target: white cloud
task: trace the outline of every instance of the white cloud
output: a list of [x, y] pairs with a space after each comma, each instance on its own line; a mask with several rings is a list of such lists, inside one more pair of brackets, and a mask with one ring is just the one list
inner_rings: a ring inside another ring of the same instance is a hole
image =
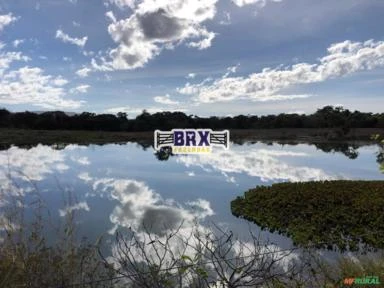
[[25, 42], [25, 40], [21, 39], [17, 39], [12, 42], [13, 47], [17, 48], [19, 45]]
[[232, 66], [227, 68], [227, 70], [228, 72], [226, 73], [236, 73], [238, 68], [240, 65], [238, 64], [239, 65]]
[[199, 215], [199, 218], [203, 219], [209, 216], [213, 216], [215, 214], [211, 207], [210, 206], [210, 202], [206, 200], [199, 198], [199, 199], [185, 203], [191, 206], [191, 207], [196, 214]]
[[82, 38], [78, 38], [72, 37], [67, 34], [65, 34], [62, 30], [58, 30], [57, 29], [55, 38], [62, 40], [64, 43], [68, 43], [73, 44], [82, 48], [83, 48], [86, 43], [88, 39], [88, 37], [86, 36]]
[[84, 101], [76, 101], [63, 99], [63, 96], [66, 94], [63, 86], [69, 82], [61, 76], [55, 77], [51, 75], [46, 75], [42, 69], [35, 67], [24, 66], [15, 70], [10, 69], [13, 62], [25, 62], [31, 59], [20, 52], [3, 52], [0, 48], [0, 104], [31, 104], [37, 106], [48, 108], [77, 108], [81, 106]]
[[74, 211], [79, 210], [90, 211], [90, 209], [87, 203], [87, 202], [82, 201], [82, 202], [77, 203], [71, 206], [68, 206], [64, 209], [59, 209], [59, 214], [61, 217], [65, 217], [67, 215], [73, 212]]
[[54, 77], [50, 75], [45, 75], [43, 70], [39, 68], [26, 66], [16, 70], [10, 71], [4, 74], [0, 81], [0, 103], [5, 104], [29, 104], [51, 109], [54, 108], [78, 108], [82, 105], [84, 101], [67, 100], [62, 97], [66, 94], [63, 86], [67, 81], [60, 76], [58, 77]]
[[26, 56], [25, 56], [20, 52], [4, 52], [3, 53], [2, 48], [0, 44], [0, 76], [2, 76], [5, 71], [10, 68], [11, 63], [17, 61], [21, 61], [26, 62], [30, 60], [30, 58]]
[[80, 173], [78, 176], [79, 179], [82, 180], [87, 183], [91, 182], [93, 180], [92, 176], [91, 178], [88, 172], [82, 172], [84, 173]]
[[198, 33], [201, 35], [198, 37], [203, 38], [196, 41], [192, 41], [186, 44], [189, 47], [196, 48], [200, 50], [206, 49], [210, 47], [212, 45], [212, 41], [215, 37], [217, 35], [213, 32], [208, 31], [204, 28], [200, 30], [198, 30]]
[[72, 25], [75, 27], [80, 27], [81, 26], [79, 22], [73, 21], [72, 20]]
[[154, 97], [154, 101], [161, 104], [170, 105], [176, 105], [180, 103], [176, 101], [170, 99], [170, 95], [166, 94], [168, 95], [162, 96], [158, 96]]
[[115, 5], [119, 7], [120, 9], [124, 9], [124, 8], [128, 7], [132, 9], [135, 7], [137, 0], [109, 0], [110, 3]]
[[109, 17], [110, 21], [114, 22], [113, 23], [117, 22], [117, 20], [112, 11], [107, 11], [109, 12], [105, 12], [107, 13], [105, 14], [108, 19]]
[[189, 79], [194, 79], [196, 76], [196, 74], [194, 73], [189, 73], [186, 78]]
[[35, 67], [30, 67], [26, 66], [16, 70], [10, 71], [4, 74], [0, 81], [0, 103], [5, 104], [29, 104], [50, 109], [57, 108], [71, 108], [75, 109], [80, 107], [85, 102], [83, 101], [67, 100], [62, 97], [66, 94], [63, 86], [68, 82], [60, 76], [58, 77], [54, 77], [50, 75], [46, 75], [42, 69]]
[[234, 4], [240, 7], [247, 5], [258, 5], [259, 7], [263, 7], [269, 2], [280, 2], [283, 0], [232, 0]]
[[231, 14], [228, 12], [223, 12], [223, 19], [219, 21], [219, 24], [222, 25], [230, 25], [231, 23]]
[[192, 171], [188, 171], [186, 172], [188, 176], [193, 177], [195, 176], [195, 173]]
[[0, 32], [7, 26], [14, 22], [18, 20], [18, 18], [12, 15], [14, 14], [10, 13], [9, 14], [1, 15], [0, 16]]
[[299, 114], [300, 115], [305, 114], [305, 111], [301, 110], [292, 110], [285, 113], [288, 114]]
[[154, 107], [142, 108], [126, 106], [121, 106], [123, 107], [116, 107], [110, 108], [105, 110], [106, 113], [110, 113], [115, 114], [119, 112], [124, 112], [130, 115], [137, 115], [141, 114], [143, 110], [145, 110], [149, 113], [154, 114], [152, 113], [163, 112], [184, 112], [188, 111], [187, 109], [183, 108], [173, 108], [171, 109], [167, 107]]
[[56, 77], [53, 81], [53, 84], [57, 86], [63, 86], [69, 83], [69, 81], [65, 79], [61, 76]]
[[88, 76], [91, 71], [91, 69], [86, 67], [83, 67], [83, 68], [76, 71], [76, 75], [77, 75], [82, 78], [84, 78]]
[[158, 1], [149, 0], [145, 0], [139, 3], [132, 1], [111, 1], [121, 7], [126, 6], [133, 8], [133, 13], [127, 18], [118, 21], [110, 10], [106, 15], [112, 22], [108, 27], [108, 31], [113, 40], [119, 46], [110, 50], [106, 59], [101, 57], [98, 62], [93, 59], [93, 69], [98, 70], [106, 71], [115, 70], [134, 69], [139, 67], [143, 67], [146, 63], [158, 55], [165, 49], [171, 49], [183, 43], [190, 47], [201, 49], [205, 49], [211, 46], [211, 43], [215, 36], [215, 33], [208, 31], [203, 23], [208, 20], [213, 19], [216, 13], [216, 4], [218, 0], [204, 0], [206, 1], [192, 0]]
[[83, 55], [87, 57], [90, 57], [95, 55], [95, 52], [91, 51], [82, 51]]
[[310, 95], [284, 95], [284, 89], [300, 84], [312, 83], [325, 81], [332, 78], [342, 77], [358, 71], [371, 69], [384, 66], [384, 42], [380, 41], [376, 42], [372, 40], [364, 42], [352, 42], [348, 40], [343, 42], [331, 45], [328, 49], [328, 55], [319, 59], [319, 63], [314, 64], [300, 63], [284, 68], [279, 67], [274, 69], [268, 68], [263, 69], [262, 72], [250, 74], [246, 77], [228, 77], [228, 72], [232, 72], [236, 70], [229, 71], [221, 78], [213, 80], [207, 79], [200, 83], [194, 84], [187, 83], [184, 87], [178, 88], [177, 91], [182, 94], [194, 95], [197, 102], [207, 103], [221, 101], [228, 101], [240, 99], [247, 99], [257, 101], [281, 100], [307, 97]]
[[88, 166], [86, 165], [90, 165], [90, 162], [88, 158], [84, 156], [85, 157], [76, 157], [72, 156], [70, 159], [75, 162], [76, 162], [81, 165]]
[[70, 91], [70, 93], [87, 93], [89, 88], [90, 88], [90, 85], [84, 84], [80, 85], [79, 85], [74, 88], [73, 87]]

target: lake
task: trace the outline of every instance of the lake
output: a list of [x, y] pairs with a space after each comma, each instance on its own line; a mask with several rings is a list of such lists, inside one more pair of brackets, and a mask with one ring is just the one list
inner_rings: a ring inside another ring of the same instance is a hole
[[[232, 215], [230, 209], [230, 202], [245, 191], [258, 185], [266, 185], [286, 181], [301, 181], [335, 179], [347, 179], [384, 180], [384, 175], [380, 173], [376, 159], [377, 145], [325, 144], [285, 144], [256, 142], [258, 143], [231, 144], [229, 151], [215, 148], [211, 154], [170, 156], [167, 161], [159, 161], [154, 152], [153, 148], [148, 145], [133, 143], [82, 146], [76, 145], [48, 146], [42, 145], [26, 148], [12, 146], [0, 152], [1, 208], [6, 209], [10, 195], [15, 197], [16, 191], [25, 199], [22, 205], [28, 207], [34, 203], [37, 191], [50, 215], [50, 219], [54, 224], [62, 221], [69, 211], [75, 211], [77, 227], [80, 235], [93, 240], [102, 235], [111, 235], [118, 229], [131, 229], [138, 232], [147, 229], [158, 235], [164, 235], [168, 229], [175, 228], [183, 222], [186, 229], [196, 218], [202, 226], [214, 223], [232, 231], [241, 238], [246, 236], [250, 228], [256, 234], [261, 232], [257, 226]], [[282, 249], [289, 248], [292, 244], [289, 238], [273, 233], [262, 231], [262, 237]]]

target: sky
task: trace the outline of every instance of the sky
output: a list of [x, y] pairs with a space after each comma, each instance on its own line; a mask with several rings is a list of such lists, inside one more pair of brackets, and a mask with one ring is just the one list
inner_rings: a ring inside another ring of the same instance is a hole
[[232, 116], [240, 114], [265, 115], [279, 113], [311, 113], [326, 105], [342, 106], [347, 109], [383, 113], [384, 68], [384, 0], [138, 0], [0, 0], [0, 106], [12, 111], [34, 111], [57, 110], [72, 112], [116, 113], [125, 111], [131, 119], [146, 109], [150, 113], [161, 111], [178, 111], [200, 116]]

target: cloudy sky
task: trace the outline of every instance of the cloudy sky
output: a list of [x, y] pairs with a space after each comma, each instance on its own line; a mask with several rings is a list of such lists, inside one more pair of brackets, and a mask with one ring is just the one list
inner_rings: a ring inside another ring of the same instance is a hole
[[347, 108], [382, 113], [384, 84], [384, 1], [378, 0], [139, 0], [0, 0], [0, 106], [13, 111], [32, 111], [51, 110], [104, 112], [115, 113], [123, 110], [133, 117], [146, 108], [149, 112], [178, 110], [201, 116], [214, 115], [260, 114], [301, 112], [310, 113], [325, 105], [342, 105]]

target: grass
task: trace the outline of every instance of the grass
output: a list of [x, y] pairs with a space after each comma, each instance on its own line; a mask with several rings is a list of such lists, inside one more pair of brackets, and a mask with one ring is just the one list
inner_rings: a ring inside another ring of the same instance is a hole
[[91, 143], [98, 144], [109, 143], [124, 142], [142, 140], [153, 140], [153, 133], [147, 132], [134, 132], [130, 133], [124, 132], [89, 131], [52, 130], [35, 130], [13, 129], [0, 129], [0, 144], [6, 145], [9, 144], [21, 145], [36, 144], [40, 143], [43, 144], [70, 143], [86, 144]]
[[[71, 283], [79, 283], [79, 287], [89, 288], [94, 287], [114, 287], [109, 282], [86, 284], [92, 282], [102, 277], [109, 277], [114, 274], [111, 268], [101, 261], [98, 253], [100, 244], [90, 242], [84, 239], [79, 241], [75, 221], [75, 215], [72, 211], [66, 215], [63, 222], [59, 225], [54, 225], [50, 220], [50, 214], [35, 186], [31, 183], [31, 198], [27, 201], [22, 189], [12, 180], [13, 185], [6, 190], [0, 189], [0, 198], [6, 205], [0, 206], [0, 287], [72, 287]], [[55, 240], [48, 240], [47, 235], [54, 236]], [[32, 215], [26, 213], [27, 208], [32, 211]]]
[[292, 183], [280, 183], [269, 186], [260, 186], [245, 192], [244, 196], [239, 197], [231, 202], [231, 210], [235, 216], [247, 219], [272, 232], [277, 232], [291, 237], [295, 244], [301, 246], [314, 245], [318, 248], [339, 249], [343, 251], [348, 250], [359, 250], [362, 244], [366, 249], [377, 248], [384, 248], [384, 199], [384, 181], [341, 181], [335, 181]]

